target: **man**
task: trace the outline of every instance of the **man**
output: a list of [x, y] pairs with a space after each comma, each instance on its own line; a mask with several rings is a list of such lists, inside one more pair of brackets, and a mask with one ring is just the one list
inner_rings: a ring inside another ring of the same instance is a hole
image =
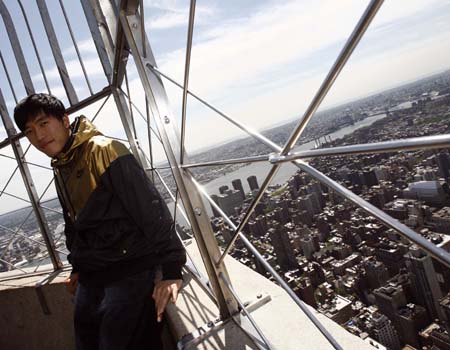
[[[176, 235], [173, 222], [167, 207], [140, 165], [123, 144], [104, 136], [83, 116], [77, 117], [71, 126], [62, 102], [53, 96], [45, 94], [32, 94], [21, 101], [14, 110], [14, 117], [17, 125], [33, 146], [50, 157], [55, 177], [55, 183], [64, 214], [66, 242], [69, 252], [68, 259], [74, 268], [67, 282], [68, 290], [75, 293], [74, 325], [77, 350], [95, 349], [110, 350], [161, 349], [159, 324], [168, 301], [175, 302], [181, 283], [181, 268], [186, 259], [184, 248]], [[162, 278], [154, 287], [155, 268], [161, 266]]]

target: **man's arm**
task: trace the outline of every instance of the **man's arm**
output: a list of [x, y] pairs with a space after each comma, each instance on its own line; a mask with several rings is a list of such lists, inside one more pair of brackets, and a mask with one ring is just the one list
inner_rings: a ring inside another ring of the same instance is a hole
[[182, 243], [176, 234], [173, 220], [167, 206], [154, 186], [148, 178], [146, 173], [131, 154], [127, 154], [116, 159], [111, 163], [108, 177], [106, 181], [114, 193], [120, 200], [125, 210], [152, 244], [155, 253], [159, 255], [162, 268], [162, 280], [156, 283], [153, 295], [156, 305], [158, 322], [160, 321], [165, 308], [169, 300], [175, 302], [182, 283], [181, 269], [186, 261], [186, 253]]

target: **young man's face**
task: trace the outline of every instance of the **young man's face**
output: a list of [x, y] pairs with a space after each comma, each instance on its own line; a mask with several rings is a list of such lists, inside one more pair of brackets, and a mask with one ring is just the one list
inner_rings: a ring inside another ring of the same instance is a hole
[[40, 113], [35, 117], [29, 119], [25, 125], [24, 133], [32, 145], [45, 154], [50, 157], [54, 157], [60, 153], [68, 140], [70, 136], [70, 123], [67, 115], [64, 115], [62, 120], [56, 117], [44, 113]]

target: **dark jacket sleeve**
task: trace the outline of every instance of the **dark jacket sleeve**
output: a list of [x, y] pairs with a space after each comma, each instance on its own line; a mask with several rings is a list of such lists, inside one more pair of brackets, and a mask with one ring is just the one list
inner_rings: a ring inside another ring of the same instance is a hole
[[65, 227], [64, 225], [65, 242], [68, 252], [69, 250], [68, 261], [72, 264], [72, 269], [71, 274], [78, 272], [78, 268], [72, 263], [70, 253], [72, 249], [72, 245], [74, 236], [74, 226], [68, 214], [68, 209], [67, 211], [66, 205], [63, 200], [63, 197], [61, 193], [61, 189], [59, 187], [58, 182], [55, 178], [55, 182], [57, 193], [58, 198], [60, 202], [63, 214], [64, 221]]
[[183, 245], [176, 233], [174, 224], [169, 210], [165, 202], [161, 197], [159, 193], [133, 155], [128, 153], [117, 158], [109, 166], [107, 179], [108, 185], [121, 202], [124, 208], [140, 230], [143, 232], [146, 239], [150, 241], [154, 251], [160, 258], [160, 263], [162, 267], [163, 279], [181, 279], [181, 269], [186, 261], [186, 253]]

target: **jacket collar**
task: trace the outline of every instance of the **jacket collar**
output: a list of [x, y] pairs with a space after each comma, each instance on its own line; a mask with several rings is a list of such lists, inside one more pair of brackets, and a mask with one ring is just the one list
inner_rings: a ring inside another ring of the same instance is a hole
[[71, 134], [68, 140], [61, 153], [59, 153], [56, 157], [52, 158], [51, 163], [52, 167], [56, 167], [64, 165], [72, 161], [76, 153], [77, 148], [82, 145], [89, 140], [94, 136], [103, 134], [84, 116], [82, 115], [74, 119], [74, 122], [70, 125]]

